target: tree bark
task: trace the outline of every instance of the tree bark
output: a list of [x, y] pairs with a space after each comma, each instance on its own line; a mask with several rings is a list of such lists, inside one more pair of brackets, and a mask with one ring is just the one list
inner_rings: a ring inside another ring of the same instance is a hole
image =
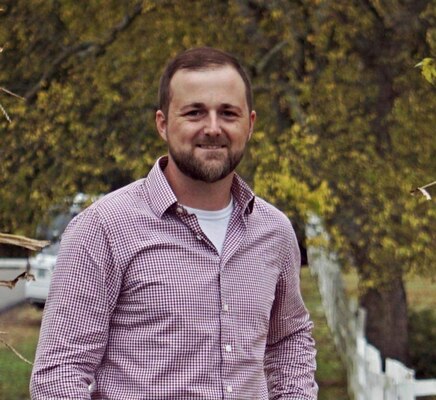
[[361, 306], [367, 310], [366, 339], [380, 351], [383, 359], [389, 357], [400, 361], [406, 364], [408, 363], [408, 329], [407, 306], [406, 294], [404, 285], [401, 275], [393, 278], [388, 286], [384, 287], [370, 289], [360, 298]]

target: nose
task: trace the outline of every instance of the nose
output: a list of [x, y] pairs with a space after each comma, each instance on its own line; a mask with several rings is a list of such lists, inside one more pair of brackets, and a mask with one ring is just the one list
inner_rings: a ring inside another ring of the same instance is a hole
[[204, 133], [207, 135], [214, 136], [219, 135], [222, 133], [218, 116], [216, 112], [210, 112], [206, 121], [206, 124], [204, 129]]

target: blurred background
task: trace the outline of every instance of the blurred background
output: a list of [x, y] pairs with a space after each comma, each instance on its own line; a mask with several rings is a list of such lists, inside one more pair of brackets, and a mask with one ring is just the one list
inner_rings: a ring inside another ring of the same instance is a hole
[[[363, 0], [346, 2], [329, 0], [160, 1], [72, 0], [0, 0], [0, 232], [39, 237], [54, 218], [53, 213], [80, 192], [92, 197], [116, 189], [146, 175], [156, 158], [166, 151], [153, 126], [159, 78], [168, 59], [184, 49], [207, 45], [230, 51], [242, 61], [252, 79], [258, 121], [244, 161], [238, 172], [252, 185], [257, 194], [275, 204], [289, 216], [297, 231], [303, 256], [308, 245], [304, 234], [309, 213], [319, 215], [330, 237], [329, 248], [335, 252], [344, 275], [347, 293], [367, 310], [366, 337], [386, 357], [396, 358], [415, 370], [420, 378], [436, 378], [435, 246], [436, 209], [434, 199], [410, 195], [410, 190], [436, 180], [435, 100], [436, 0]], [[320, 399], [347, 399], [345, 369], [340, 360], [327, 327], [314, 278], [303, 267], [302, 282], [305, 297], [316, 323], [315, 334], [318, 344]], [[42, 311], [27, 305], [0, 314], [0, 330], [9, 333], [1, 337], [19, 347], [32, 361]], [[29, 367], [0, 342], [0, 399], [26, 399]], [[16, 248], [0, 246], [0, 258], [28, 256]], [[0, 304], [6, 305], [9, 288], [0, 287]], [[24, 290], [24, 282], [13, 290]]]

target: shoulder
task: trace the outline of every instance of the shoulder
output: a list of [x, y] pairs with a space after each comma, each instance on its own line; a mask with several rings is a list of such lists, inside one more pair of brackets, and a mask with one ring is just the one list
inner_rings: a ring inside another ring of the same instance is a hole
[[146, 192], [144, 183], [146, 179], [141, 179], [127, 185], [104, 196], [91, 205], [89, 209], [104, 218], [121, 213], [125, 214], [127, 210], [134, 209], [144, 202]]
[[283, 230], [287, 232], [293, 232], [292, 224], [289, 218], [280, 210], [270, 203], [260, 197], [256, 196], [254, 201], [252, 213], [252, 217], [263, 222], [267, 225], [276, 227], [278, 229]]
[[140, 179], [119, 189], [105, 195], [78, 214], [69, 225], [69, 229], [82, 227], [87, 230], [90, 226], [97, 228], [100, 226], [104, 231], [107, 226], [116, 225], [118, 221], [128, 220], [130, 215], [134, 213], [140, 206], [140, 204], [145, 202], [146, 193], [144, 183], [145, 179]]
[[265, 237], [271, 238], [273, 240], [278, 244], [282, 246], [288, 247], [291, 242], [292, 246], [296, 240], [296, 236], [291, 222], [287, 215], [265, 200], [256, 196], [254, 202], [251, 214], [250, 214], [248, 219], [250, 228], [259, 232]]
[[301, 261], [301, 257], [296, 234], [291, 222], [288, 216], [273, 205], [261, 198], [256, 197], [254, 202], [251, 221], [252, 221], [252, 229], [262, 232], [263, 241], [268, 241], [274, 246], [274, 250], [277, 256], [282, 260], [281, 264], [291, 266], [296, 268], [300, 266]]
[[147, 194], [145, 186], [145, 179], [140, 179], [110, 193], [104, 196], [95, 202], [82, 213], [85, 215], [92, 215], [104, 226], [116, 226], [125, 223], [138, 214], [138, 210], [143, 210], [146, 208], [147, 200]]

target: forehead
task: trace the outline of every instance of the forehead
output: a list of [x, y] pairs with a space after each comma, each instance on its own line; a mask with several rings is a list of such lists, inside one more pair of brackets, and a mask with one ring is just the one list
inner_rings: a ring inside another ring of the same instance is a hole
[[235, 68], [229, 65], [221, 66], [198, 70], [192, 70], [182, 69], [177, 71], [172, 78], [170, 84], [170, 95], [171, 103], [182, 103], [199, 102], [203, 103], [214, 102], [218, 102], [241, 105], [246, 104], [246, 88], [243, 80]]

